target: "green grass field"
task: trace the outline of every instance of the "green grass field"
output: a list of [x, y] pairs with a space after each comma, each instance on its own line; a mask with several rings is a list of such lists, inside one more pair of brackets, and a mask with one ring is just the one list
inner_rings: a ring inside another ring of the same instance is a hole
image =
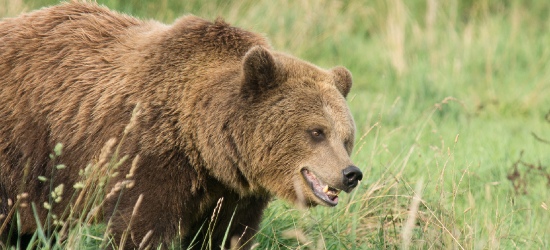
[[[211, 20], [220, 16], [234, 25], [265, 34], [277, 50], [285, 51], [324, 67], [342, 65], [351, 70], [354, 76], [354, 85], [348, 99], [358, 129], [353, 159], [366, 175], [358, 189], [350, 194], [343, 194], [337, 208], [318, 207], [308, 210], [300, 210], [283, 201], [275, 200], [265, 213], [261, 232], [256, 236], [257, 249], [550, 249], [550, 14], [550, 2], [545, 0], [522, 1], [518, 0], [495, 1], [485, 0], [373, 0], [367, 1], [293, 0], [271, 1], [130, 0], [126, 1], [97, 0], [111, 8], [143, 18], [157, 19], [169, 23], [181, 15], [191, 13]], [[0, 0], [0, 16], [14, 16], [21, 12], [58, 3], [54, 0], [19, 1]], [[96, 246], [103, 236], [102, 225], [75, 229], [72, 233], [82, 237], [74, 246]]]

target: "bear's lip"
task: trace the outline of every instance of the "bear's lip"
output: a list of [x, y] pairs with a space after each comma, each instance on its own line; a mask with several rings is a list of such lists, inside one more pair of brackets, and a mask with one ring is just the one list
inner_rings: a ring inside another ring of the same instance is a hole
[[323, 182], [311, 171], [306, 168], [301, 170], [301, 173], [307, 183], [313, 192], [314, 195], [325, 203], [330, 206], [336, 206], [338, 203], [338, 194], [342, 191], [336, 188], [331, 187]]

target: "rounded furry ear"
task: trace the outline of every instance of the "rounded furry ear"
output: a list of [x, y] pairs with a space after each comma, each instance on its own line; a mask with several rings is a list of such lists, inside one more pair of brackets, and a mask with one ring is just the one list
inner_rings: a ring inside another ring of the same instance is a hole
[[350, 90], [352, 85], [352, 76], [350, 71], [343, 67], [339, 66], [336, 67], [330, 70], [334, 75], [334, 81], [335, 85], [344, 97], [346, 97]]
[[258, 94], [264, 92], [277, 86], [276, 75], [276, 63], [274, 58], [268, 50], [260, 46], [255, 46], [246, 53], [243, 60], [243, 72], [244, 74], [243, 91], [249, 94]]

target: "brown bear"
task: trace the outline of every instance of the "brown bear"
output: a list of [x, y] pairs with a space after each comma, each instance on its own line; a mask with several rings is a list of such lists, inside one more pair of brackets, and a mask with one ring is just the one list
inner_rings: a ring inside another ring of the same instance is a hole
[[[210, 239], [215, 248], [250, 247], [251, 237], [257, 233], [263, 210], [274, 195], [300, 206], [336, 206], [340, 190], [350, 192], [362, 178], [362, 173], [350, 160], [354, 139], [355, 125], [345, 100], [352, 84], [351, 73], [341, 66], [326, 70], [286, 54], [274, 51], [264, 37], [229, 25], [221, 20], [210, 22], [194, 16], [184, 16], [171, 25], [137, 19], [94, 4], [71, 2], [2, 20], [0, 24], [0, 223], [4, 235], [14, 225], [13, 210], [18, 198], [35, 205], [39, 219], [43, 222], [48, 212], [42, 202], [53, 199], [52, 188], [62, 184], [68, 194], [79, 177], [79, 172], [91, 162], [98, 160], [105, 144], [116, 137], [118, 154], [130, 158], [119, 167], [121, 173], [109, 181], [103, 215], [117, 245], [126, 231], [128, 236], [124, 243], [127, 248], [167, 245], [178, 235], [184, 244]], [[21, 225], [18, 235], [31, 234], [36, 230], [35, 217], [30, 205], [18, 207]], [[72, 202], [65, 196], [52, 208], [54, 214], [62, 214]], [[63, 144], [63, 152], [52, 161], [51, 152], [58, 143]], [[206, 230], [209, 221], [215, 211], [218, 216], [212, 231]], [[133, 188], [121, 188], [119, 183], [131, 179]], [[67, 168], [53, 172], [52, 168], [60, 162]], [[224, 237], [231, 239], [221, 246]]]

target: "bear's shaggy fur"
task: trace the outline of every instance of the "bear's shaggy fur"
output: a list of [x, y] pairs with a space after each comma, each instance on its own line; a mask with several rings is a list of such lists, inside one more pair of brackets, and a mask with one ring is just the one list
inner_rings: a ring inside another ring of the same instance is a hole
[[[4, 224], [4, 236], [14, 220], [8, 216], [18, 198], [37, 205], [39, 219], [43, 220], [48, 212], [41, 205], [51, 197], [51, 188], [63, 183], [65, 196], [52, 210], [61, 215], [68, 205], [72, 187], [84, 167], [99, 160], [101, 150], [112, 137], [117, 139], [119, 155], [130, 157], [119, 168], [121, 174], [111, 179], [107, 191], [120, 192], [116, 184], [128, 178], [135, 184], [121, 194], [108, 196], [103, 210], [117, 244], [125, 230], [129, 231], [126, 247], [167, 244], [179, 234], [187, 245], [192, 238], [203, 239], [207, 233], [203, 224], [209, 221], [218, 201], [223, 198], [215, 228], [210, 236], [215, 247], [219, 246], [229, 226], [227, 247], [249, 247], [251, 237], [256, 233], [263, 210], [273, 195], [300, 205], [336, 205], [338, 190], [350, 191], [362, 177], [359, 171], [348, 174], [351, 163], [349, 156], [354, 142], [354, 123], [345, 101], [351, 86], [351, 74], [342, 67], [325, 70], [285, 54], [274, 51], [262, 36], [230, 26], [221, 20], [211, 22], [192, 16], [184, 16], [170, 26], [153, 21], [144, 21], [108, 10], [95, 4], [72, 2], [40, 10], [0, 21], [0, 227]], [[35, 219], [30, 206], [19, 208], [21, 226], [20, 235], [36, 231]], [[63, 153], [53, 161], [49, 157], [57, 143], [63, 143]], [[68, 166], [51, 176], [53, 166], [60, 163]], [[132, 176], [126, 176], [132, 166], [132, 158], [136, 167]], [[45, 176], [54, 183], [38, 181], [39, 176]], [[135, 204], [141, 195], [141, 201], [137, 209]], [[133, 212], [137, 213], [128, 226]]]

